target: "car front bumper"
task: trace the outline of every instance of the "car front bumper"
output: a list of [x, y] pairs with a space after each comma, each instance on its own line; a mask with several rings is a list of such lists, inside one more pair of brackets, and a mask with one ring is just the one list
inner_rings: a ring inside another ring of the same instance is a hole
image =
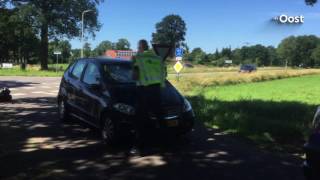
[[143, 129], [147, 132], [153, 133], [170, 134], [185, 134], [191, 131], [193, 128], [195, 120], [195, 116], [192, 110], [191, 111], [180, 113], [182, 114], [176, 115], [166, 116], [159, 118], [157, 118], [153, 116], [149, 116], [141, 122], [144, 127]]

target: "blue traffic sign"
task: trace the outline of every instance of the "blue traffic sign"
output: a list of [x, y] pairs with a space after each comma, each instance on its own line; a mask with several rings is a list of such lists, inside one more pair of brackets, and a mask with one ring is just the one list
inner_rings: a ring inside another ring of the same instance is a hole
[[184, 53], [182, 48], [176, 48], [176, 57], [183, 57], [183, 53]]

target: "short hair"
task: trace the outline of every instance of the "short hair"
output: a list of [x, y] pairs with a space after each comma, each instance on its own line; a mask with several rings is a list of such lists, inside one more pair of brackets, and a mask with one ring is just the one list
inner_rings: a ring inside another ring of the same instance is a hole
[[148, 42], [144, 39], [143, 39], [139, 41], [139, 45], [141, 45], [145, 51], [149, 50], [149, 47]]

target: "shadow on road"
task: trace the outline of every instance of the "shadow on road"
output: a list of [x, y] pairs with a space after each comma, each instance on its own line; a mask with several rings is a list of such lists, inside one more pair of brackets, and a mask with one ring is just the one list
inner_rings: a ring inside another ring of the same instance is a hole
[[0, 88], [6, 88], [4, 87], [11, 88], [26, 87], [30, 87], [36, 85], [34, 84], [39, 84], [41, 83], [28, 82], [24, 82], [11, 80], [9, 81], [5, 80], [1, 80], [0, 83]]
[[265, 180], [276, 179], [302, 179], [299, 165], [301, 160], [290, 156], [276, 156], [259, 150], [250, 142], [241, 138], [222, 133], [217, 130], [207, 129], [202, 123], [198, 122], [195, 131], [191, 133], [189, 137], [176, 140], [156, 140], [146, 146], [142, 157], [133, 157], [128, 154], [130, 145], [111, 149], [100, 143], [97, 133], [86, 126], [76, 123], [64, 124], [58, 121], [54, 98], [18, 99], [14, 104], [0, 104], [0, 179], [49, 179], [154, 179], [199, 179], [203, 180], [222, 179], [244, 179], [248, 180], [253, 179]]

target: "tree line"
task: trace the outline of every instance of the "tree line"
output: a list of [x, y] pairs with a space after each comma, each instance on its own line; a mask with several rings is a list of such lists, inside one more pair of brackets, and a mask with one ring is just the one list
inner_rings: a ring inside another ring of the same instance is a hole
[[201, 48], [195, 48], [189, 53], [189, 48], [185, 48], [186, 53], [184, 59], [185, 59], [194, 63], [205, 64], [210, 64], [218, 66], [226, 66], [225, 60], [232, 60], [234, 65], [247, 64], [254, 64], [258, 66], [280, 66], [303, 67], [320, 67], [320, 38], [316, 36], [312, 35], [305, 35], [303, 36], [291, 36], [284, 39], [281, 42], [277, 47], [271, 46], [265, 46], [260, 44], [249, 46], [244, 46], [240, 48], [231, 49], [231, 47], [223, 48], [220, 50], [216, 50], [212, 53], [208, 53], [204, 52]]
[[[76, 59], [81, 58], [81, 49], [79, 48], [72, 49], [71, 44], [66, 40], [60, 40], [60, 41], [56, 39], [57, 40], [51, 41], [49, 43], [49, 52], [48, 50], [49, 57], [48, 62], [51, 63], [55, 63], [56, 61], [56, 56], [53, 52], [57, 51], [61, 52], [61, 55], [59, 55], [59, 63], [69, 63], [75, 60]], [[103, 56], [107, 50], [131, 50], [131, 45], [129, 41], [125, 38], [121, 38], [116, 42], [112, 42], [108, 40], [103, 41], [98, 44], [95, 48], [92, 47], [90, 43], [84, 43], [83, 49], [83, 53], [84, 57], [92, 57]], [[37, 61], [28, 61], [28, 63], [37, 63]]]
[[[248, 45], [233, 49], [230, 47], [223, 48], [220, 50], [217, 49], [211, 53], [207, 53], [199, 47], [195, 48], [191, 51], [186, 43], [181, 43], [181, 46], [185, 51], [184, 60], [197, 64], [208, 64], [218, 66], [226, 66], [226, 60], [232, 60], [233, 65], [250, 64], [254, 64], [258, 66], [280, 66], [303, 67], [320, 67], [320, 38], [313, 35], [306, 35], [304, 36], [291, 36], [283, 39], [277, 47], [271, 46], [265, 46], [260, 44], [248, 46]], [[131, 43], [125, 38], [120, 38], [117, 42], [113, 42], [106, 40], [101, 42], [93, 49], [89, 43], [85, 43], [84, 48], [84, 56], [87, 57], [103, 56], [107, 50], [115, 49], [116, 50], [131, 50]], [[68, 62], [74, 59], [80, 58], [81, 49], [71, 49], [71, 46], [68, 41], [53, 41], [49, 43], [49, 49], [50, 59], [54, 61], [56, 57], [52, 54], [56, 50], [62, 51], [62, 58], [64, 62]]]

